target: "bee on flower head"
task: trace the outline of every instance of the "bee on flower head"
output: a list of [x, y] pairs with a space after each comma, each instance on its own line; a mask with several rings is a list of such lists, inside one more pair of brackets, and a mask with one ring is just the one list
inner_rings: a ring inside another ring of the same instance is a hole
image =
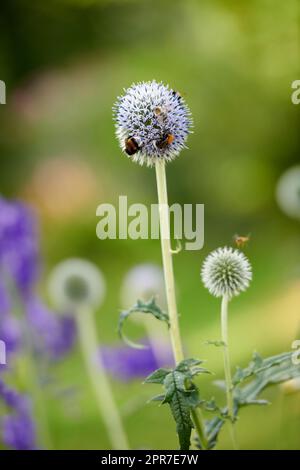
[[172, 93], [173, 97], [178, 99], [178, 101], [180, 101], [184, 99], [185, 97], [186, 99], [187, 93], [176, 90], [173, 90]]
[[163, 83], [154, 80], [146, 82], [141, 82], [133, 85], [124, 91], [123, 95], [119, 97], [113, 108], [116, 130], [116, 135], [122, 149], [132, 160], [142, 165], [153, 166], [158, 160], [168, 162], [176, 158], [186, 146], [186, 141], [191, 131], [193, 124], [191, 113], [184, 99], [171, 88]]
[[159, 124], [163, 126], [167, 119], [167, 110], [166, 108], [161, 106], [158, 106], [154, 108], [154, 113]]
[[237, 248], [243, 248], [247, 246], [250, 240], [250, 234], [246, 235], [248, 236], [243, 236], [236, 234], [233, 236], [233, 240]]
[[129, 138], [125, 139], [125, 151], [129, 156], [133, 155], [140, 150], [140, 148], [135, 138], [133, 137], [127, 137]]
[[173, 134], [169, 133], [165, 133], [160, 140], [156, 141], [156, 147], [160, 149], [164, 149], [171, 145], [175, 138]]
[[172, 93], [174, 97], [182, 98], [181, 97], [181, 95], [178, 91], [174, 90], [173, 89]]

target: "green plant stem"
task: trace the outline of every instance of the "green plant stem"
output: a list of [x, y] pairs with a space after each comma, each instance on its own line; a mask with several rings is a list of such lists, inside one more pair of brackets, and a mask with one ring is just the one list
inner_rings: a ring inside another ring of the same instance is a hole
[[114, 450], [128, 450], [129, 448], [127, 437], [124, 431], [121, 418], [113, 397], [110, 385], [99, 351], [99, 343], [96, 332], [96, 328], [94, 314], [91, 309], [86, 308], [79, 310], [76, 314], [76, 318], [81, 348], [87, 371], [96, 399], [99, 411], [104, 422]]
[[208, 449], [208, 441], [206, 437], [205, 429], [204, 424], [204, 420], [200, 409], [198, 408], [194, 408], [191, 413], [192, 419], [201, 444], [202, 445], [202, 449], [204, 450]]
[[221, 329], [223, 345], [223, 349], [224, 369], [226, 385], [226, 393], [228, 413], [230, 421], [230, 429], [232, 441], [235, 450], [237, 448], [234, 424], [234, 412], [233, 389], [231, 371], [229, 350], [228, 333], [228, 298], [225, 294], [222, 299], [221, 310]]
[[[182, 343], [180, 333], [176, 300], [172, 253], [170, 238], [170, 233], [169, 212], [165, 165], [164, 159], [157, 161], [155, 165], [156, 171], [157, 190], [158, 194], [161, 244], [164, 274], [167, 301], [170, 326], [170, 334], [173, 353], [176, 365], [184, 359]], [[203, 419], [198, 410], [194, 409], [192, 413], [193, 422], [201, 444], [202, 448], [207, 448], [207, 443], [205, 436], [205, 428]]]
[[173, 353], [176, 364], [183, 360], [184, 356], [180, 334], [178, 317], [176, 301], [172, 254], [171, 251], [170, 235], [169, 216], [169, 210], [167, 192], [165, 165], [163, 160], [156, 162], [156, 174], [159, 208], [161, 244], [163, 264], [168, 311], [170, 322], [170, 333]]

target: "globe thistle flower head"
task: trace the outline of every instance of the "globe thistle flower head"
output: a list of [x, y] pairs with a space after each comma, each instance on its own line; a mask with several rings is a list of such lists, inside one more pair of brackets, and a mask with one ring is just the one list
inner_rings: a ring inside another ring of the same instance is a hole
[[219, 248], [211, 253], [204, 262], [201, 273], [203, 283], [210, 293], [216, 297], [226, 296], [230, 299], [235, 296], [239, 295], [243, 291], [245, 291], [248, 287], [252, 278], [252, 271], [250, 263], [244, 254], [238, 250], [226, 247], [222, 248]]
[[142, 165], [153, 166], [157, 160], [172, 161], [185, 146], [188, 135], [191, 131], [192, 123], [191, 113], [182, 96], [176, 91], [163, 84], [153, 81], [137, 83], [128, 88], [122, 96], [118, 97], [117, 101], [113, 108], [116, 125], [116, 134], [122, 150], [134, 161]]
[[287, 216], [300, 220], [300, 165], [298, 165], [288, 169], [283, 173], [279, 179], [276, 190], [276, 196], [277, 202], [280, 208]]
[[74, 258], [62, 262], [57, 265], [50, 276], [48, 286], [50, 295], [57, 308], [61, 310], [76, 310], [82, 307], [90, 307], [97, 308], [103, 302], [105, 294], [106, 288], [104, 277], [100, 270], [92, 263], [86, 260]]

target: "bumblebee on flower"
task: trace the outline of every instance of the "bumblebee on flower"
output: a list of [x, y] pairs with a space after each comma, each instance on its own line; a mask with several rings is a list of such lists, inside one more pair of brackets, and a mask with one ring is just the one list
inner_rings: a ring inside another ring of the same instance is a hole
[[191, 130], [192, 124], [192, 120], [190, 111], [184, 100], [179, 93], [164, 84], [152, 81], [135, 84], [126, 90], [124, 95], [118, 98], [116, 103], [113, 109], [116, 123], [116, 134], [122, 149], [130, 158], [142, 165], [153, 166], [157, 159], [164, 159], [164, 161], [170, 161], [174, 159], [185, 146], [186, 139]]

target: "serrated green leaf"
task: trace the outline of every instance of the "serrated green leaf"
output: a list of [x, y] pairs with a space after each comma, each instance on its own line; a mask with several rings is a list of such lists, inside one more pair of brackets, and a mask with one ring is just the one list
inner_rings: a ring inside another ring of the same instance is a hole
[[[236, 419], [240, 408], [253, 405], [266, 405], [270, 403], [266, 400], [259, 398], [260, 393], [268, 387], [277, 384], [287, 381], [300, 376], [300, 365], [295, 366], [292, 362], [293, 352], [288, 352], [263, 359], [258, 353], [254, 354], [250, 363], [245, 369], [237, 368], [234, 378], [234, 385], [233, 389], [234, 397], [234, 414]], [[202, 401], [201, 405], [205, 410], [216, 411], [219, 415], [206, 422], [206, 434], [210, 449], [214, 448], [217, 443], [218, 436], [224, 424], [228, 418], [228, 411], [226, 407], [221, 409], [212, 401]], [[223, 387], [224, 383], [222, 380], [217, 383]], [[198, 447], [201, 448], [199, 442]]]
[[192, 367], [202, 364], [204, 361], [197, 359], [193, 358], [189, 358], [181, 361], [176, 367], [177, 370], [179, 370], [183, 371]]
[[[217, 416], [205, 422], [205, 430], [208, 446], [208, 450], [212, 449], [216, 446], [219, 434], [225, 422], [225, 419], [219, 416]], [[197, 447], [202, 450], [201, 444], [197, 438]]]
[[168, 403], [170, 407], [173, 417], [176, 423], [176, 430], [179, 438], [180, 450], [189, 450], [190, 444], [191, 433], [193, 425], [190, 416], [191, 406], [184, 386], [185, 378], [184, 374], [178, 371], [174, 370], [166, 377], [164, 385], [165, 385], [166, 393], [165, 398], [163, 403]]
[[186, 394], [186, 399], [191, 408], [195, 408], [199, 406], [202, 402], [202, 401], [200, 398], [198, 389], [195, 387], [194, 389], [190, 389], [188, 390], [188, 394]]
[[196, 367], [203, 362], [197, 359], [190, 358], [182, 361], [172, 370], [163, 369], [159, 369], [149, 376], [146, 380], [147, 383], [163, 383], [165, 394], [158, 399], [164, 404], [168, 404], [176, 424], [176, 430], [178, 435], [181, 450], [188, 450], [190, 446], [191, 431], [193, 426], [191, 418], [191, 410], [196, 407], [201, 403], [198, 390], [192, 380], [194, 372], [201, 373], [208, 373], [205, 369]]
[[153, 397], [148, 400], [148, 403], [152, 402], [157, 401], [163, 402], [165, 397], [165, 395], [163, 394], [159, 395], [157, 395]]
[[[292, 352], [289, 352], [267, 358], [262, 361], [258, 367], [253, 369], [251, 374], [252, 380], [248, 381], [246, 385], [242, 386], [239, 384], [234, 387], [234, 395], [235, 399], [240, 405], [251, 404], [258, 399], [259, 394], [266, 388], [272, 385], [281, 383], [300, 376], [300, 366], [294, 365], [292, 362]], [[249, 380], [250, 375], [246, 376]], [[249, 366], [248, 368], [247, 374], [249, 371]]]
[[203, 368], [197, 368], [193, 369], [192, 373], [192, 377], [196, 376], [200, 374], [212, 374], [212, 372], [207, 369]]
[[145, 379], [144, 383], [154, 383], [163, 384], [166, 377], [171, 371], [170, 369], [169, 369], [162, 368], [158, 369], [151, 374]]
[[193, 376], [197, 375], [201, 373], [211, 373], [206, 369], [195, 366], [197, 366], [205, 362], [198, 359], [190, 358], [182, 361], [176, 366], [175, 370], [184, 373], [187, 380], [192, 380]]
[[281, 364], [291, 359], [293, 352], [284, 353], [263, 359], [259, 354], [255, 352], [253, 356], [252, 360], [249, 364], [245, 369], [238, 368], [233, 378], [233, 386], [241, 383], [252, 376], [269, 369], [273, 367]]
[[242, 382], [247, 376], [247, 374], [242, 368], [238, 367], [237, 366], [233, 379], [233, 384], [238, 384]]
[[178, 392], [183, 392], [183, 394], [186, 390], [185, 384], [186, 378], [186, 374], [182, 373], [175, 369], [169, 373], [165, 378], [164, 383], [165, 391], [166, 391], [165, 395], [165, 399], [164, 401], [165, 403], [169, 403], [172, 399], [174, 394]]
[[207, 411], [214, 412], [220, 412], [220, 409], [217, 404], [215, 400], [215, 398], [213, 398], [207, 401], [203, 401], [202, 403], [202, 407]]
[[121, 339], [127, 344], [131, 347], [137, 349], [145, 349], [145, 346], [137, 343], [134, 343], [123, 334], [123, 328], [125, 320], [132, 314], [137, 313], [149, 314], [161, 321], [166, 322], [169, 328], [169, 318], [167, 314], [160, 309], [156, 303], [155, 298], [151, 298], [150, 301], [146, 302], [139, 300], [137, 302], [133, 307], [128, 310], [122, 311], [119, 318], [118, 327], [118, 333]]
[[263, 406], [268, 405], [271, 403], [267, 400], [263, 399], [255, 399], [257, 400], [251, 399], [253, 400], [248, 400], [245, 402], [239, 402], [239, 406], [252, 405], [256, 405]]
[[178, 435], [180, 446], [180, 450], [189, 450], [190, 446], [191, 432], [193, 425], [190, 416], [190, 408], [187, 404], [186, 400], [183, 394], [177, 394], [172, 400], [169, 404], [171, 409], [172, 414], [176, 423], [176, 430]]

